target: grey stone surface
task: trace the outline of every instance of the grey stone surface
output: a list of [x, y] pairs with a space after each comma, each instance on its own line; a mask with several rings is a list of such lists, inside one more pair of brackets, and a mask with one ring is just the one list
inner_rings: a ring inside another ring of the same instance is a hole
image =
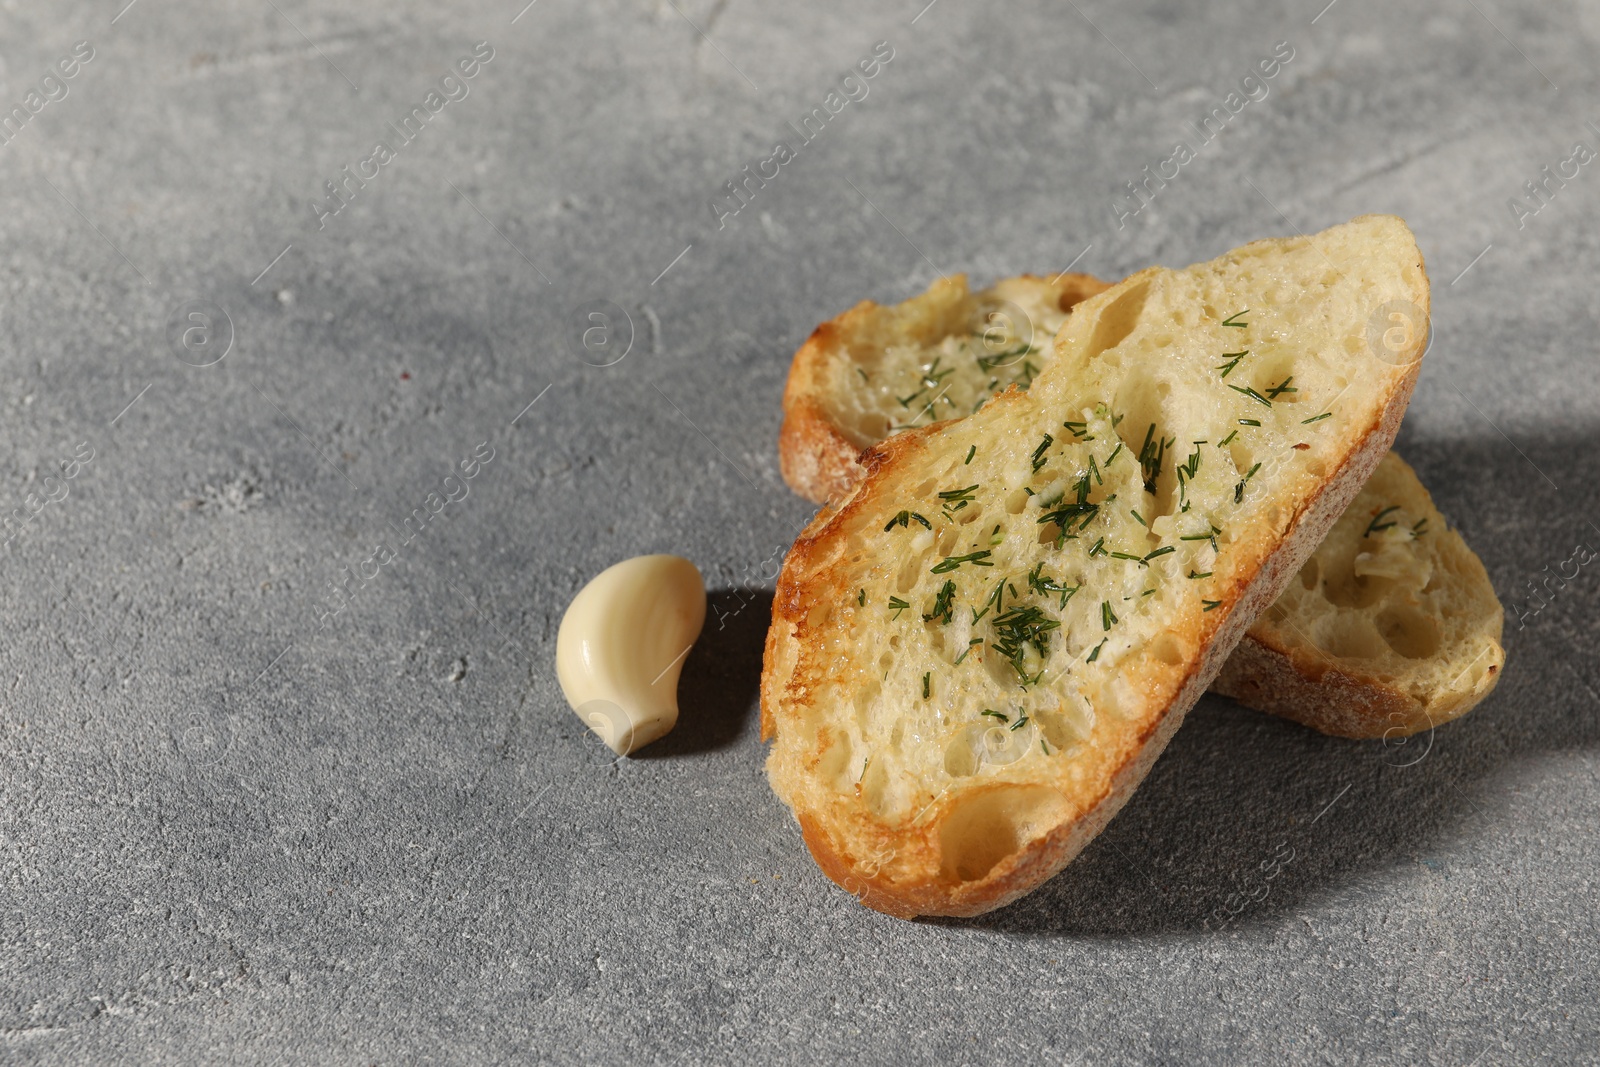
[[[1587, 567], [1534, 614], [1527, 585], [1600, 536], [1597, 166], [1589, 163], [1520, 221], [1507, 204], [1581, 142], [1600, 149], [1596, 4], [1306, 2], [999, 4], [845, 4], [491, 2], [72, 2], [0, 5], [0, 104], [18, 106], [80, 39], [95, 53], [0, 150], [0, 504], [14, 517], [0, 560], [0, 1060], [9, 1063], [571, 1062], [1568, 1063], [1600, 1060], [1595, 904], [1600, 787], [1598, 572]], [[1497, 694], [1472, 716], [1406, 748], [1332, 740], [1207, 697], [1126, 810], [1065, 874], [1024, 902], [976, 922], [901, 923], [862, 909], [818, 873], [764, 781], [754, 698], [775, 562], [810, 512], [779, 480], [773, 443], [787, 358], [814, 325], [862, 297], [902, 300], [944, 270], [988, 278], [1069, 264], [1105, 276], [1207, 258], [1249, 238], [1316, 229], [1370, 210], [1402, 213], [1417, 231], [1435, 282], [1436, 342], [1399, 445], [1486, 563], [1508, 609], [1509, 664]], [[650, 550], [687, 554], [705, 571], [716, 613], [686, 666], [680, 729], [638, 758], [613, 761], [562, 704], [552, 665], [555, 629], [568, 598], [603, 565]], [[1282, 40], [1295, 56], [1141, 212], [1119, 228], [1114, 205]], [[721, 186], [769, 155], [880, 40], [894, 57], [735, 217], [710, 207]], [[480, 40], [494, 56], [410, 145], [390, 129]], [[364, 563], [482, 442], [492, 458], [392, 561]], [[585, 309], [604, 299], [632, 317], [632, 351], [607, 368], [584, 363]], [[311, 203], [382, 139], [397, 154], [321, 229]], [[323, 605], [345, 567], [377, 573], [337, 615]], [[232, 348], [210, 367], [229, 329], [171, 316], [197, 300], [227, 314]], [[1202, 924], [1233, 893], [1259, 898], [1221, 931]]]

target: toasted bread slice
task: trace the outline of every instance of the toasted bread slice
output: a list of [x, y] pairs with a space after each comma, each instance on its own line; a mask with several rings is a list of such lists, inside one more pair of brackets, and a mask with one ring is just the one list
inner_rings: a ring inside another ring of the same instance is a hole
[[817, 504], [852, 487], [865, 472], [857, 460], [862, 451], [900, 429], [969, 414], [1000, 389], [1016, 383], [1025, 388], [1048, 355], [1050, 342], [1073, 305], [1110, 287], [1090, 275], [1064, 273], [1047, 280], [1028, 275], [1007, 279], [980, 293], [971, 293], [964, 274], [939, 279], [921, 295], [889, 307], [866, 301], [817, 328], [795, 356], [783, 396], [784, 418], [780, 435], [780, 468], [788, 485]]
[[[1503, 614], [1482, 564], [1439, 514], [1409, 468], [1397, 457], [1381, 463], [1370, 491], [1364, 490], [1282, 599], [1251, 628], [1212, 688], [1253, 708], [1278, 714], [1331, 735], [1362, 739], [1402, 737], [1463, 715], [1492, 691], [1505, 657], [1499, 643]], [[817, 502], [850, 489], [866, 471], [857, 460], [861, 450], [906, 427], [964, 415], [1010, 384], [1024, 385], [1048, 363], [1052, 351], [1042, 338], [1058, 329], [1072, 306], [1109, 286], [1081, 273], [1047, 281], [1031, 276], [1008, 279], [973, 295], [963, 276], [941, 279], [919, 296], [889, 308], [867, 301], [819, 328], [795, 355], [786, 389], [779, 462], [792, 489]], [[1409, 525], [1426, 518], [1433, 540], [1390, 534], [1381, 539], [1383, 576], [1356, 558], [1381, 546], [1363, 537], [1372, 512], [1396, 504]]]
[[[1420, 252], [1400, 219], [1369, 215], [1315, 236], [1256, 242], [1188, 270], [1147, 269], [1081, 304], [1055, 339], [1054, 356], [1026, 392], [1010, 388], [970, 417], [897, 434], [861, 457], [867, 477], [802, 532], [779, 574], [762, 680], [763, 736], [774, 740], [767, 773], [824, 871], [870, 906], [897, 916], [979, 914], [1022, 896], [1060, 870], [1121, 807], [1249, 625], [1293, 577], [1387, 451], [1417, 378], [1425, 330], [1377, 356], [1367, 342], [1371, 323], [1396, 306], [1425, 323], [1430, 294]], [[1233, 349], [1252, 353], [1227, 379], [1218, 368]], [[1268, 395], [1293, 375], [1296, 391]]]
[[1404, 737], [1462, 716], [1493, 690], [1506, 657], [1500, 642], [1504, 615], [1482, 562], [1447, 523], [1410, 467], [1391, 451], [1300, 572], [1232, 654], [1211, 688], [1251, 707], [1281, 715], [1330, 734], [1353, 738]]

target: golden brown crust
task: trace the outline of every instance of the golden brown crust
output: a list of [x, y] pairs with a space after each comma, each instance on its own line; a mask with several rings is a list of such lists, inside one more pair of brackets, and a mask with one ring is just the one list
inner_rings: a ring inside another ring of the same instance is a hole
[[1269, 636], [1251, 633], [1238, 645], [1214, 684], [1214, 691], [1254, 709], [1281, 716], [1329, 735], [1355, 739], [1368, 739], [1408, 735], [1428, 726], [1426, 718], [1419, 728], [1412, 720], [1421, 702], [1373, 679], [1357, 676], [1325, 663], [1302, 670], [1292, 650], [1274, 647]]
[[[839, 423], [830, 403], [840, 388], [831, 379], [831, 362], [841, 351], [847, 355], [855, 344], [884, 344], [882, 337], [894, 334], [901, 320], [915, 319], [937, 304], [949, 305], [944, 324], [952, 333], [969, 329], [968, 306], [978, 302], [967, 293], [965, 274], [938, 279], [926, 292], [897, 305], [886, 306], [867, 300], [817, 327], [793, 357], [783, 397], [783, 418], [779, 436], [779, 468], [787, 484], [798, 494], [817, 504], [847, 492], [864, 474], [858, 458], [870, 442], [859, 439]], [[1062, 311], [1109, 288], [1111, 284], [1087, 274], [1063, 273], [1047, 279], [1025, 274], [996, 284], [997, 290], [1013, 287], [1048, 290]]]
[[847, 439], [817, 401], [809, 396], [802, 396], [791, 406], [786, 404], [779, 440], [780, 470], [787, 484], [797, 493], [816, 504], [845, 492], [859, 480], [864, 472], [858, 460], [861, 449]]

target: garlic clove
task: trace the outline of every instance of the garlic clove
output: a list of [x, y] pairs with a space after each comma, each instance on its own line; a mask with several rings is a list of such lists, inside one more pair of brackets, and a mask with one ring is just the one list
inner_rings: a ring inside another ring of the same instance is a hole
[[617, 755], [625, 755], [667, 734], [678, 720], [677, 685], [684, 660], [701, 631], [707, 609], [703, 578], [693, 563], [681, 557], [663, 554], [636, 557], [608, 567], [582, 588], [567, 609], [558, 632], [556, 655], [557, 674], [564, 696], [582, 721]]

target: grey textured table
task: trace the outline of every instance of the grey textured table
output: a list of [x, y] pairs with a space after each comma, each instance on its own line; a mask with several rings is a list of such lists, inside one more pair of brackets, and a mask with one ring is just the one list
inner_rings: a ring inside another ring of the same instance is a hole
[[[0, 10], [0, 1060], [7, 1062], [1593, 1062], [1600, 1058], [1595, 901], [1600, 815], [1598, 571], [1529, 593], [1582, 545], [1600, 550], [1600, 5], [1454, 0], [982, 5], [966, 0], [823, 8], [762, 3], [99, 0]], [[775, 563], [811, 509], [785, 489], [775, 468], [777, 413], [788, 357], [811, 328], [862, 297], [899, 301], [952, 270], [975, 278], [1076, 267], [1110, 278], [1375, 211], [1403, 214], [1417, 231], [1434, 279], [1436, 342], [1398, 445], [1481, 555], [1508, 609], [1509, 662], [1498, 691], [1479, 711], [1407, 747], [1333, 740], [1208, 697], [1105, 835], [1057, 880], [1024, 902], [975, 922], [901, 923], [860, 908], [817, 871], [764, 781], [754, 697]], [[709, 629], [686, 663], [681, 727], [667, 741], [617, 762], [581, 727], [552, 668], [561, 612], [602, 566], [636, 553], [695, 559], [713, 592]], [[1259, 897], [1270, 858], [1296, 857], [1268, 889], [1226, 929], [1203, 920], [1233, 893]], [[729, 201], [725, 184], [761, 170], [780, 141], [793, 153]], [[1287, 41], [1273, 77], [1240, 85]]]

